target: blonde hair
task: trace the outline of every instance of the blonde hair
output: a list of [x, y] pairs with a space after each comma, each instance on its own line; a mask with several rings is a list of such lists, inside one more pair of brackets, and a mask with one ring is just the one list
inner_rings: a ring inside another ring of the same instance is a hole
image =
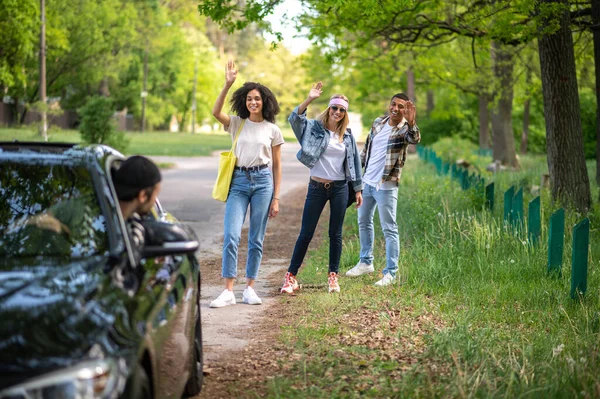
[[[349, 123], [348, 110], [346, 110], [343, 118], [337, 124], [335, 131], [339, 136], [339, 143], [343, 142], [343, 137], [347, 127]], [[316, 119], [322, 122], [325, 127], [327, 128], [329, 121], [329, 111], [330, 107], [328, 106], [322, 113], [318, 115]], [[345, 95], [341, 94], [335, 94], [330, 97], [330, 101], [336, 98], [341, 98], [349, 103], [348, 99]]]

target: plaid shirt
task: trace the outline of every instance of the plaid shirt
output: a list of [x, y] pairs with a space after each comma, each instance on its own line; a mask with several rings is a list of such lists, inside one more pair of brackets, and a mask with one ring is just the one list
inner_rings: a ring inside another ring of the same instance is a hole
[[[421, 138], [419, 129], [416, 125], [411, 128], [404, 119], [404, 122], [392, 128], [387, 146], [386, 160], [382, 177], [382, 183], [388, 181], [392, 181], [398, 184], [406, 158], [407, 148], [409, 144], [418, 144]], [[365, 146], [361, 153], [361, 163], [364, 169], [363, 175], [366, 171], [371, 153], [371, 146], [373, 138], [378, 134], [389, 120], [389, 116], [385, 116], [378, 118], [374, 121], [366, 140]]]

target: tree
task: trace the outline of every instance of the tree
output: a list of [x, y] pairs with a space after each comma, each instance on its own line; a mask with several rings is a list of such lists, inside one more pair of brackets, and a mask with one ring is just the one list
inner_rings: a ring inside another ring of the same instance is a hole
[[26, 79], [23, 70], [23, 65], [35, 50], [38, 41], [39, 13], [39, 2], [34, 0], [3, 0], [0, 4], [0, 89], [6, 89], [14, 87], [23, 88]]
[[511, 50], [497, 42], [492, 42], [494, 66], [493, 69], [499, 84], [498, 87], [499, 95], [497, 101], [497, 105], [492, 115], [493, 147], [493, 156], [494, 160], [500, 160], [502, 164], [517, 167], [519, 166], [516, 156], [512, 122], [513, 96], [513, 75], [514, 59]]
[[[595, 81], [596, 89], [596, 101], [597, 105], [596, 110], [596, 140], [597, 138], [596, 147], [596, 181], [599, 186], [600, 184], [600, 1], [596, 0], [591, 0], [592, 5], [591, 9], [593, 38], [594, 48]], [[600, 192], [599, 194], [599, 202], [600, 200]]]
[[[82, 105], [86, 96], [95, 93], [107, 72], [112, 70], [110, 60], [119, 59], [120, 51], [132, 39], [129, 20], [132, 16], [133, 7], [118, 0], [109, 0], [101, 2], [81, 2], [74, 6], [70, 0], [56, 0], [46, 5], [47, 29], [46, 33], [47, 53], [47, 91], [48, 97], [60, 98], [63, 108], [72, 109]], [[22, 87], [13, 86], [7, 91], [10, 96], [23, 99], [26, 104], [31, 104], [39, 100], [40, 91], [37, 53], [32, 51], [28, 55], [21, 66], [24, 72], [25, 83]], [[27, 112], [26, 107], [21, 116], [22, 122]]]
[[546, 30], [538, 40], [544, 102], [544, 114], [546, 119], [548, 164], [552, 194], [553, 198], [574, 206], [583, 214], [589, 210], [591, 203], [590, 185], [584, 157], [582, 128], [579, 116], [580, 111], [577, 80], [569, 11], [567, 0], [540, 0], [540, 13], [546, 18], [547, 26], [557, 23], [560, 28]]
[[[561, 67], [562, 60], [552, 55], [553, 33], [560, 29], [567, 29], [571, 24], [581, 26], [591, 25], [588, 20], [591, 11], [588, 3], [574, 3], [571, 11], [567, 0], [561, 2], [528, 0], [476, 2], [454, 1], [446, 2], [402, 1], [398, 2], [367, 0], [351, 2], [342, 2], [334, 0], [306, 0], [307, 10], [301, 18], [302, 23], [310, 27], [312, 38], [324, 43], [334, 40], [340, 42], [341, 52], [349, 52], [371, 41], [385, 41], [389, 44], [402, 44], [408, 49], [420, 46], [445, 44], [460, 36], [475, 39], [486, 38], [504, 46], [514, 46], [526, 44], [541, 36], [540, 41], [549, 40], [539, 46], [539, 52], [547, 51], [543, 58], [547, 75], [543, 80], [545, 102], [556, 101], [561, 94], [548, 78], [552, 71], [562, 71], [570, 76], [575, 76], [575, 85], [570, 87], [569, 100], [573, 94], [573, 87], [577, 99], [577, 90], [574, 59]], [[586, 192], [587, 171], [576, 167], [576, 172], [581, 172], [581, 176], [566, 175], [556, 166], [565, 159], [559, 151], [548, 151], [553, 197], [564, 201], [567, 197], [580, 210], [589, 209], [589, 184]], [[571, 140], [569, 147], [574, 150], [569, 156], [571, 166], [585, 164], [583, 156], [583, 140]], [[572, 134], [576, 135], [581, 132], [578, 109], [572, 109], [571, 113], [562, 115], [563, 119], [560, 123], [575, 129]], [[557, 124], [548, 127], [548, 148], [558, 148], [561, 143], [563, 132], [556, 132]], [[503, 118], [507, 118], [507, 103], [513, 95], [507, 92], [500, 96], [500, 105], [505, 102]], [[563, 49], [573, 55], [573, 41], [562, 41]], [[551, 12], [559, 4], [563, 12], [559, 18]], [[264, 3], [263, 9], [273, 8], [273, 2]], [[558, 122], [547, 115], [547, 124]], [[227, 10], [220, 8], [220, 12], [227, 14]], [[570, 104], [578, 105], [578, 100]], [[223, 19], [222, 14], [215, 17]]]

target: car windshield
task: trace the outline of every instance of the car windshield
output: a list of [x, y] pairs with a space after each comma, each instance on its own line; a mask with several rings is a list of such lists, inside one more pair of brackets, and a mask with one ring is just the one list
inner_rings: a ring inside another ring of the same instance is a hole
[[5, 257], [56, 256], [77, 258], [101, 254], [107, 252], [107, 237], [105, 219], [102, 214], [94, 188], [90, 172], [84, 167], [79, 165], [24, 163], [9, 161], [0, 161], [0, 256]]

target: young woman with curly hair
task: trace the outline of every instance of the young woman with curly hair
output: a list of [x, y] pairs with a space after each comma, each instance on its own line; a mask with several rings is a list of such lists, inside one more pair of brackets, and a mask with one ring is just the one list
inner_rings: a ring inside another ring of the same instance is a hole
[[340, 93], [330, 97], [328, 107], [315, 119], [307, 119], [306, 110], [309, 104], [321, 96], [323, 84], [319, 81], [310, 91], [307, 99], [294, 109], [288, 120], [301, 146], [296, 158], [310, 169], [310, 179], [302, 217], [301, 228], [281, 292], [292, 294], [298, 287], [296, 276], [303, 261], [325, 204], [330, 203], [329, 237], [330, 241], [329, 256], [328, 292], [340, 292], [338, 280], [339, 265], [342, 248], [342, 227], [348, 202], [349, 181], [355, 192], [357, 207], [362, 204], [362, 180], [360, 158], [355, 140], [347, 127], [349, 123], [348, 112], [348, 98]]
[[249, 207], [250, 213], [246, 270], [247, 285], [242, 296], [243, 303], [257, 305], [263, 303], [253, 288], [262, 257], [264, 237], [268, 218], [277, 216], [279, 209], [279, 194], [281, 178], [281, 154], [280, 147], [284, 140], [280, 129], [274, 124], [276, 116], [279, 112], [279, 106], [274, 94], [266, 87], [256, 82], [247, 82], [234, 92], [230, 100], [232, 111], [237, 115], [228, 115], [222, 111], [226, 96], [237, 77], [237, 70], [233, 60], [228, 60], [225, 72], [225, 84], [215, 103], [212, 113], [234, 140], [238, 136], [235, 152], [237, 159], [226, 204], [224, 223], [224, 240], [222, 258], [222, 276], [225, 280], [225, 289], [216, 299], [211, 302], [210, 307], [222, 307], [236, 304], [233, 290], [234, 282], [237, 275], [237, 256], [242, 227]]

